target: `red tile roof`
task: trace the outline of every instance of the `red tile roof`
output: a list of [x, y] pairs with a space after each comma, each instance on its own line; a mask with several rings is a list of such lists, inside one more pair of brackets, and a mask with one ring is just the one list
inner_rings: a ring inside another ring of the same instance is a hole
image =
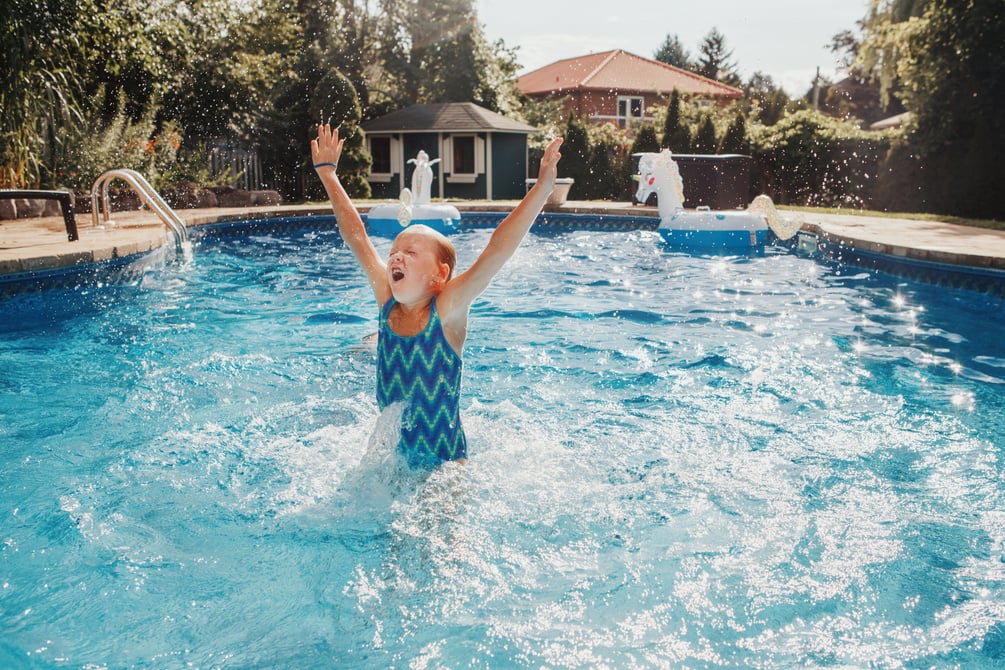
[[518, 79], [517, 86], [524, 95], [561, 94], [578, 90], [631, 91], [669, 93], [675, 88], [684, 94], [693, 94], [721, 98], [741, 98], [743, 94], [741, 90], [691, 72], [657, 61], [644, 58], [620, 49], [561, 60], [528, 73]]

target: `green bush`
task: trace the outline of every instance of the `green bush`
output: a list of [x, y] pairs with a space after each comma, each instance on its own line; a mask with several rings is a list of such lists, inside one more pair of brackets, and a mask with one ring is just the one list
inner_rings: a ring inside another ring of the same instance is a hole
[[[352, 198], [370, 198], [371, 192], [368, 176], [372, 160], [366, 149], [364, 132], [359, 126], [362, 114], [357, 93], [351, 82], [339, 70], [329, 70], [321, 79], [315, 87], [311, 97], [308, 112], [311, 119], [331, 118], [340, 125], [340, 135], [345, 138], [342, 154], [339, 160], [339, 180]], [[312, 199], [327, 198], [318, 178], [313, 178], [308, 181], [313, 185], [309, 194]], [[316, 128], [304, 127], [310, 137], [316, 137]]]
[[139, 119], [133, 120], [125, 111], [125, 100], [120, 98], [116, 113], [107, 121], [100, 120], [97, 103], [80, 124], [60, 127], [58, 149], [54, 154], [47, 181], [55, 186], [67, 187], [80, 192], [88, 192], [101, 173], [113, 169], [130, 169], [141, 173], [157, 191], [185, 178], [194, 178], [186, 169], [191, 163], [179, 160], [183, 136], [179, 126], [171, 121], [163, 122], [158, 129], [155, 119], [158, 109], [156, 102], [150, 104]]
[[853, 124], [828, 117], [812, 110], [802, 110], [786, 116], [773, 126], [753, 126], [750, 131], [751, 150], [760, 179], [760, 190], [782, 204], [826, 206], [870, 207], [876, 195], [876, 179], [881, 161], [888, 151], [893, 133], [863, 131]]
[[692, 134], [682, 116], [680, 96], [678, 90], [674, 88], [666, 111], [666, 115], [663, 125], [663, 134], [661, 140], [661, 146], [669, 149], [674, 153], [690, 153], [692, 144]]
[[569, 197], [575, 200], [589, 198], [588, 187], [588, 181], [590, 154], [590, 141], [586, 124], [582, 119], [577, 118], [570, 114], [567, 121], [563, 144], [561, 149], [562, 157], [558, 170], [561, 177], [573, 178], [574, 182], [570, 190]]

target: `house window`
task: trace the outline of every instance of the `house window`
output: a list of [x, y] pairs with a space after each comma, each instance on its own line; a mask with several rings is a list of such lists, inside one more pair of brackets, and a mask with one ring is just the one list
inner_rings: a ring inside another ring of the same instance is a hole
[[392, 174], [391, 145], [391, 137], [369, 137], [370, 145], [370, 152], [372, 159], [371, 173], [376, 174]]
[[640, 96], [619, 96], [617, 103], [617, 122], [619, 127], [623, 128], [638, 124], [643, 119], [644, 109], [644, 99]]
[[452, 173], [456, 175], [472, 175], [476, 173], [475, 136], [452, 136]]

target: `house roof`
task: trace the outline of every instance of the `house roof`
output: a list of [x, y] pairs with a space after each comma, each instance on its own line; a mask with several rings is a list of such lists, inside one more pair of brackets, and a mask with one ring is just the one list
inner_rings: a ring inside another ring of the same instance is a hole
[[523, 75], [518, 79], [517, 86], [524, 95], [561, 94], [581, 90], [626, 91], [669, 93], [674, 89], [686, 94], [694, 94], [722, 98], [741, 98], [743, 94], [741, 90], [674, 66], [639, 56], [619, 49], [558, 61]]
[[472, 103], [460, 103], [416, 104], [360, 124], [367, 133], [380, 132], [485, 132], [534, 133], [539, 131], [532, 126], [513, 120]]

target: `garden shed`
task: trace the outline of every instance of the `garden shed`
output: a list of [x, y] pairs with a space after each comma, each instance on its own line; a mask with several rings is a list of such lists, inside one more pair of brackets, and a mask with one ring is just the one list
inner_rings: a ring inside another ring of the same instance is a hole
[[414, 164], [408, 163], [424, 150], [431, 161], [439, 160], [433, 171], [432, 197], [451, 199], [520, 199], [525, 193], [528, 174], [528, 134], [539, 132], [536, 128], [470, 103], [417, 104], [361, 124], [366, 134], [367, 148], [373, 160], [368, 180], [375, 198], [398, 198], [402, 188], [410, 186]]

